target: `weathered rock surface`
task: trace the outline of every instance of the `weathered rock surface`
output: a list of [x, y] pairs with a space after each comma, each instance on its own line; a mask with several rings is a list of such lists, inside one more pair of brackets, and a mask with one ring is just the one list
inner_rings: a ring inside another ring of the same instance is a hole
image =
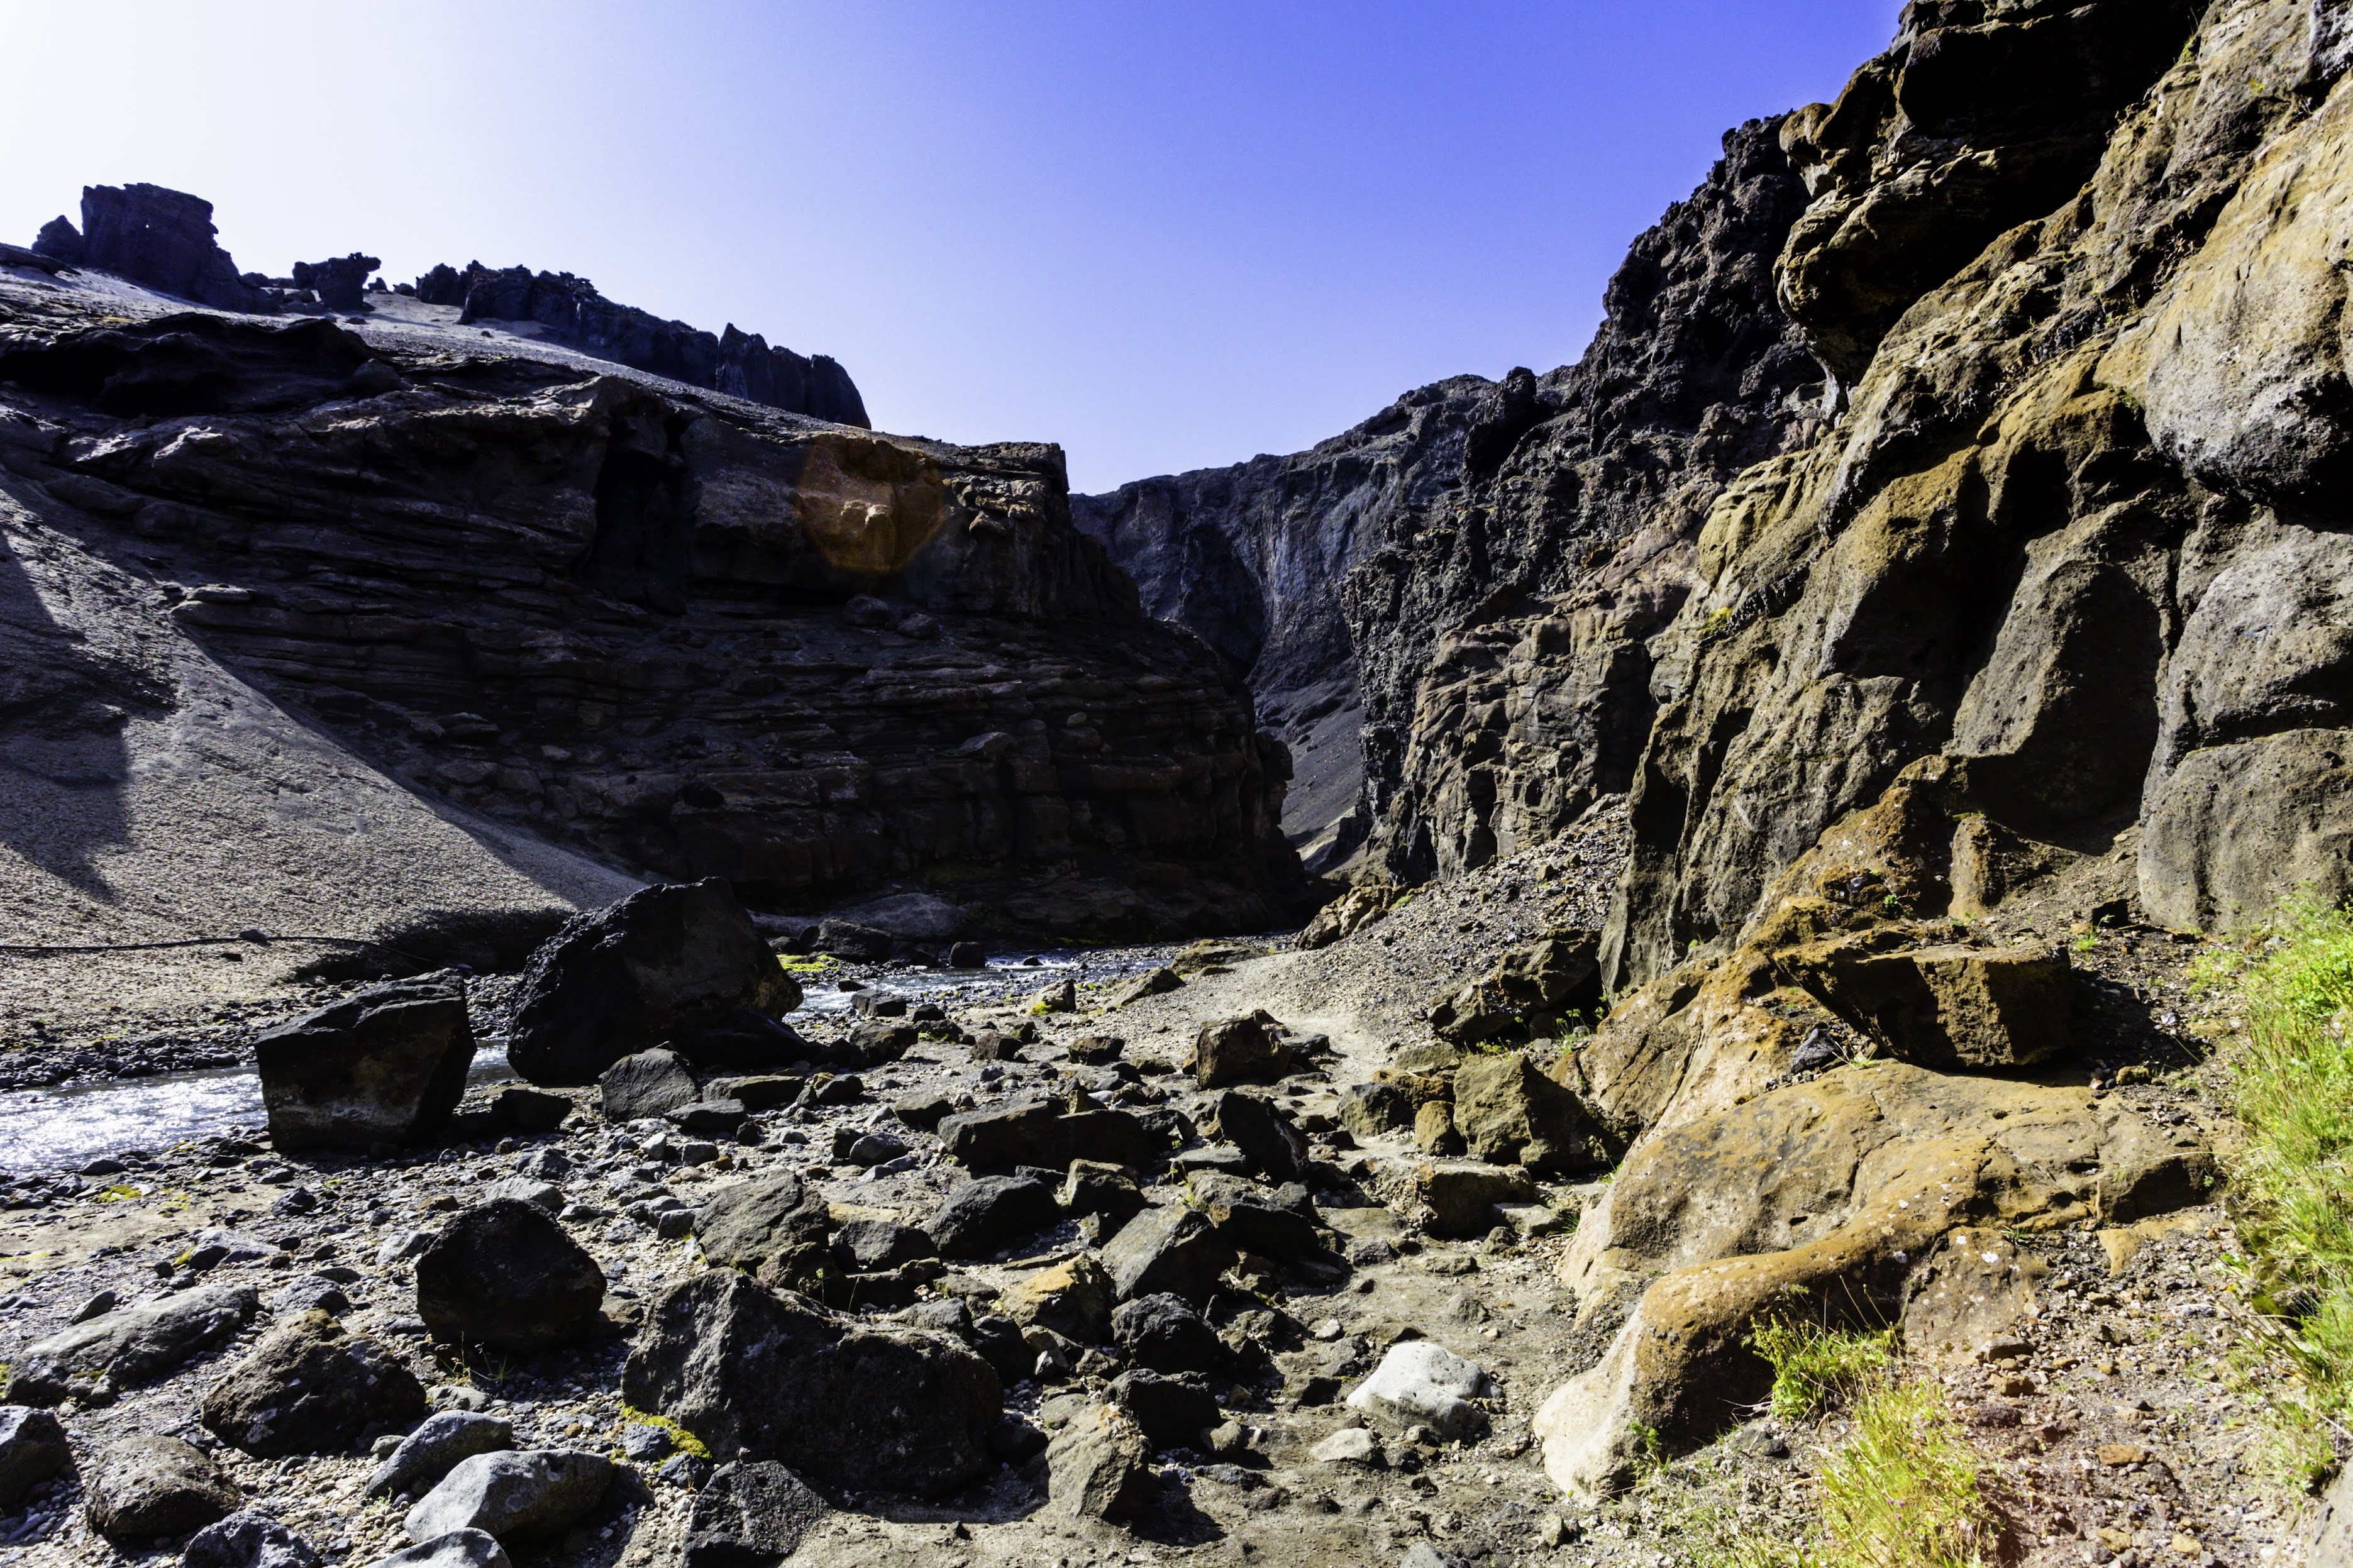
[[513, 1447], [513, 1431], [510, 1422], [489, 1415], [462, 1411], [443, 1411], [431, 1415], [411, 1431], [367, 1479], [364, 1496], [390, 1498], [406, 1493], [422, 1495], [462, 1458]]
[[405, 1517], [404, 1527], [412, 1541], [426, 1542], [462, 1531], [479, 1531], [496, 1539], [503, 1547], [527, 1544], [559, 1536], [596, 1506], [613, 1479], [614, 1465], [603, 1455], [579, 1450], [555, 1449], [483, 1453], [461, 1460]]
[[1277, 1079], [1293, 1068], [1293, 1057], [1279, 1022], [1261, 1011], [1247, 1016], [1202, 1026], [1187, 1063], [1202, 1089], [1219, 1089], [1237, 1084]]
[[793, 1553], [814, 1525], [830, 1511], [826, 1502], [788, 1468], [771, 1461], [738, 1461], [719, 1467], [697, 1493], [689, 1516], [681, 1568], [745, 1568], [779, 1563]]
[[240, 1510], [200, 1530], [188, 1542], [180, 1557], [180, 1568], [317, 1568], [322, 1557], [310, 1543], [269, 1513], [251, 1509]]
[[697, 1211], [694, 1223], [697, 1244], [711, 1264], [754, 1275], [773, 1286], [795, 1286], [808, 1279], [824, 1266], [829, 1245], [830, 1223], [827, 1203], [790, 1171], [767, 1173], [720, 1190]]
[[1443, 1038], [1461, 1045], [1474, 1045], [1509, 1037], [1525, 1038], [1530, 1032], [1555, 1032], [1565, 1016], [1598, 1011], [1601, 1001], [1598, 935], [1583, 931], [1556, 934], [1502, 958], [1489, 973], [1437, 1003], [1430, 1014], [1431, 1027]]
[[13, 1508], [31, 1488], [70, 1468], [74, 1459], [63, 1426], [50, 1411], [13, 1405], [0, 1409], [0, 1508]]
[[1123, 1352], [1136, 1364], [1166, 1373], [1209, 1372], [1224, 1364], [1229, 1356], [1225, 1346], [1190, 1302], [1172, 1293], [1140, 1295], [1115, 1307], [1111, 1319], [1113, 1335]]
[[948, 1193], [923, 1224], [944, 1258], [973, 1258], [985, 1257], [1050, 1226], [1060, 1218], [1050, 1186], [1029, 1177], [990, 1176], [968, 1181]]
[[349, 1334], [335, 1319], [321, 1310], [299, 1313], [269, 1331], [237, 1367], [206, 1391], [199, 1412], [205, 1426], [230, 1445], [260, 1458], [347, 1449], [366, 1428], [406, 1426], [426, 1414], [424, 1387], [400, 1361], [371, 1340]]
[[501, 1197], [462, 1212], [447, 1223], [416, 1260], [417, 1314], [434, 1333], [456, 1342], [521, 1352], [539, 1351], [576, 1340], [595, 1331], [607, 1285], [596, 1261], [555, 1220], [532, 1203]]
[[856, 1326], [797, 1297], [773, 1294], [738, 1274], [712, 1270], [671, 1289], [654, 1308], [623, 1372], [623, 1395], [632, 1405], [663, 1414], [697, 1435], [721, 1461], [741, 1457], [776, 1460], [801, 1475], [839, 1485], [936, 1496], [960, 1489], [989, 1468], [988, 1436], [1001, 1408], [1001, 1384], [988, 1363], [951, 1339], [922, 1332]]
[[1322, 870], [1370, 839], [1370, 859], [1408, 881], [1463, 868], [1556, 832], [1630, 779], [1653, 711], [1650, 638], [1672, 618], [1689, 587], [1683, 563], [1714, 495], [1741, 469], [1811, 437], [1823, 414], [1823, 378], [1776, 300], [1771, 266], [1808, 199], [1768, 121], [1733, 131], [1708, 181], [1635, 243], [1604, 298], [1604, 323], [1580, 363], [1541, 376], [1518, 369], [1498, 383], [1465, 375], [1409, 393], [1372, 419], [1306, 453], [1133, 484], [1112, 495], [1074, 499], [1073, 513], [1136, 578], [1154, 613], [1181, 621], [1250, 671], [1264, 713], [1302, 758], [1291, 826]]
[[683, 1058], [672, 1051], [653, 1048], [624, 1056], [598, 1074], [599, 1110], [608, 1121], [622, 1121], [659, 1117], [698, 1102], [702, 1092]]
[[5, 1399], [11, 1404], [50, 1406], [100, 1384], [122, 1388], [169, 1374], [192, 1356], [224, 1343], [254, 1317], [259, 1307], [258, 1293], [250, 1287], [225, 1286], [185, 1292], [102, 1314], [28, 1346], [11, 1367]]
[[101, 1534], [123, 1542], [190, 1532], [222, 1519], [242, 1504], [242, 1495], [214, 1462], [198, 1448], [180, 1439], [140, 1432], [111, 1443], [97, 1456], [85, 1477], [83, 1508], [91, 1527]]
[[1477, 1427], [1485, 1415], [1474, 1402], [1495, 1393], [1492, 1381], [1478, 1364], [1429, 1342], [1415, 1340], [1391, 1346], [1373, 1373], [1346, 1396], [1349, 1406], [1404, 1426], [1425, 1424], [1443, 1437], [1457, 1437]]
[[271, 1142], [280, 1149], [428, 1143], [445, 1131], [464, 1090], [475, 1047], [461, 982], [417, 981], [373, 987], [339, 1003], [261, 1032], [254, 1040]]
[[[37, 672], [0, 740], [28, 778], [5, 795], [5, 891], [35, 940], [217, 935], [240, 924], [377, 939], [363, 967], [511, 963], [575, 907], [615, 899], [628, 882], [594, 858], [675, 882], [723, 875], [755, 906], [830, 904], [941, 867], [993, 928], [1075, 933], [1257, 929], [1278, 922], [1303, 884], [1278, 830], [1283, 751], [1258, 731], [1246, 691], [1198, 641], [1143, 616], [1131, 586], [1069, 522], [1059, 453], [1040, 446], [963, 450], [807, 422], [525, 343], [408, 321], [271, 322], [176, 309], [158, 297], [0, 276], [7, 501], [10, 668]], [[266, 820], [251, 859], [176, 886], [163, 847], [231, 833], [254, 812]], [[90, 879], [94, 864], [157, 889], [156, 923], [138, 927]], [[324, 816], [269, 814], [295, 784]], [[854, 596], [885, 605], [883, 625], [847, 618]]]
[[1053, 1507], [1070, 1517], [1118, 1521], [1134, 1518], [1149, 1506], [1158, 1488], [1150, 1463], [1152, 1442], [1127, 1415], [1113, 1407], [1095, 1407], [1075, 1417], [1046, 1450], [1049, 1498]]
[[1183, 1204], [1147, 1208], [1129, 1222], [1102, 1248], [1101, 1258], [1123, 1303], [1142, 1296], [1172, 1295], [1197, 1305], [1206, 1301], [1216, 1286], [1218, 1276], [1235, 1263], [1234, 1247], [1218, 1235], [1210, 1219]]
[[516, 1000], [508, 1054], [516, 1071], [538, 1083], [590, 1083], [619, 1059], [668, 1043], [690, 1044], [699, 1033], [749, 1007], [778, 1014], [798, 1004], [798, 985], [782, 971], [726, 883], [713, 877], [694, 884], [649, 887], [608, 908], [577, 917], [532, 957]]
[[1575, 1174], [1608, 1167], [1622, 1151], [1574, 1093], [1540, 1072], [1524, 1054], [1513, 1053], [1467, 1060], [1455, 1073], [1450, 1119], [1472, 1157], [1496, 1164], [1523, 1166], [1533, 1174], [1549, 1176]]

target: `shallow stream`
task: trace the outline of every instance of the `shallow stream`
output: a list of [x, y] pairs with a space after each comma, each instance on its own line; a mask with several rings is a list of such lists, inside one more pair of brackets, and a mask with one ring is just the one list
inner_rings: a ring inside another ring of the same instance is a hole
[[[264, 1123], [261, 1085], [254, 1068], [238, 1067], [100, 1083], [0, 1092], [0, 1176], [74, 1170], [95, 1160], [132, 1150], [161, 1151], [188, 1140], [232, 1131], [259, 1135]], [[1010, 956], [976, 971], [853, 967], [841, 975], [861, 982], [861, 989], [955, 1006], [1013, 999], [1065, 977], [1099, 982], [1138, 973], [1166, 960], [1164, 950], [1130, 948]], [[804, 975], [804, 1005], [787, 1021], [847, 1013], [856, 991], [843, 989], [832, 974]], [[502, 1038], [491, 1038], [479, 1046], [470, 1077], [473, 1086], [511, 1079]]]

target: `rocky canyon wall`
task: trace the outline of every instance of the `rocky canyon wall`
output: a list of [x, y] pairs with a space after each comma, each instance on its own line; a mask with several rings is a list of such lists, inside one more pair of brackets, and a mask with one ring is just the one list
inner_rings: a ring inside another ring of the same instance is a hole
[[1518, 369], [1500, 382], [1463, 376], [1409, 394], [1369, 422], [1305, 454], [1134, 484], [1073, 503], [1077, 517], [1139, 581], [1147, 607], [1192, 626], [1249, 669], [1273, 718], [1336, 710], [1360, 724], [1361, 793], [1330, 837], [1331, 858], [1364, 845], [1377, 873], [1411, 879], [1454, 873], [1561, 829], [1601, 795], [1626, 789], [1651, 719], [1649, 639], [1671, 619], [1685, 595], [1690, 541], [1715, 494], [1735, 473], [1810, 436], [1827, 395], [1819, 371], [1775, 300], [1771, 265], [1806, 200], [1769, 121], [1735, 130], [1705, 183], [1638, 240], [1607, 290], [1604, 323], [1582, 361], [1541, 376]]
[[[1288, 759], [1256, 726], [1248, 692], [1192, 635], [1141, 615], [1132, 584], [1070, 523], [1060, 451], [1033, 444], [963, 449], [807, 420], [467, 330], [308, 320], [281, 323], [186, 310], [32, 274], [8, 275], [0, 349], [0, 462], [18, 521], [100, 561], [156, 607], [163, 635], [190, 639], [307, 724], [416, 792], [616, 867], [668, 879], [725, 875], [757, 906], [804, 912], [882, 889], [930, 891], [976, 927], [1094, 936], [1279, 924], [1302, 882], [1277, 827]], [[6, 721], [51, 732], [58, 756], [174, 710], [186, 693], [168, 679], [108, 680], [102, 669], [50, 701], [0, 708]], [[94, 795], [121, 786], [103, 770], [78, 780]]]

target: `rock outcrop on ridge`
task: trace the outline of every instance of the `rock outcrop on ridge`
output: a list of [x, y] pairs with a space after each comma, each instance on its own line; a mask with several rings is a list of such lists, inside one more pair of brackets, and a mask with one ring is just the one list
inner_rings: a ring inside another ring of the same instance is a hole
[[[549, 916], [627, 890], [608, 866], [678, 880], [723, 875], [754, 907], [799, 913], [894, 884], [941, 890], [977, 925], [1082, 934], [1272, 924], [1302, 885], [1276, 826], [1287, 759], [1255, 726], [1247, 693], [1195, 637], [1141, 615], [1131, 583], [1069, 525], [1060, 451], [1041, 445], [955, 448], [802, 419], [522, 342], [406, 322], [275, 321], [191, 311], [124, 286], [16, 271], [0, 279], [0, 482], [13, 651], [4, 744], [15, 784], [0, 795], [24, 931], [107, 940], [128, 908], [106, 869], [144, 837], [134, 803], [165, 786], [201, 803], [215, 776], [185, 742], [210, 724], [217, 689], [251, 687], [288, 758], [331, 752], [351, 779], [324, 812], [355, 811], [343, 852], [248, 835], [231, 883], [209, 888], [209, 931], [239, 929], [237, 882], [343, 876], [386, 816], [349, 794], [428, 804], [511, 866], [565, 866]], [[296, 929], [388, 936], [386, 903], [431, 906], [410, 864], [401, 897], [329, 898]], [[300, 763], [266, 794], [318, 789]]]
[[[803, 356], [729, 325], [718, 335], [606, 300], [586, 279], [520, 268], [492, 269], [474, 261], [462, 270], [441, 265], [396, 291], [372, 284], [380, 298], [395, 293], [433, 307], [458, 308], [458, 324], [494, 321], [598, 358], [794, 414], [866, 428], [870, 424], [862, 398], [847, 371], [830, 356]], [[30, 251], [50, 263], [93, 269], [179, 299], [219, 310], [259, 313], [371, 310], [367, 293], [380, 259], [356, 252], [321, 262], [296, 262], [286, 279], [239, 271], [217, 241], [209, 201], [151, 184], [86, 187], [82, 192], [80, 228], [62, 215], [43, 226]]]
[[460, 269], [439, 264], [403, 290], [429, 304], [460, 307], [459, 324], [533, 322], [566, 346], [681, 382], [829, 422], [868, 427], [870, 423], [863, 400], [846, 370], [828, 355], [804, 356], [728, 325], [720, 336], [605, 299], [588, 279], [522, 268], [490, 268], [476, 261]]

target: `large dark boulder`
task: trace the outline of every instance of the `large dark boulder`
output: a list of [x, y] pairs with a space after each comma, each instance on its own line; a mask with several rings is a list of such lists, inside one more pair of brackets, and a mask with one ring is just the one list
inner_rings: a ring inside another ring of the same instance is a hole
[[775, 1016], [797, 1005], [800, 994], [723, 880], [714, 877], [697, 883], [652, 886], [607, 908], [575, 916], [533, 955], [522, 978], [511, 1030], [508, 1059], [520, 1075], [541, 1084], [587, 1084], [623, 1057], [719, 1027], [747, 1006]]
[[1236, 1262], [1236, 1251], [1204, 1215], [1181, 1204], [1146, 1209], [1123, 1227], [1102, 1251], [1102, 1261], [1112, 1278], [1118, 1299], [1124, 1301], [1145, 1295], [1171, 1294], [1195, 1303], [1206, 1301], [1216, 1288], [1218, 1277]]
[[542, 1209], [518, 1198], [499, 1198], [461, 1212], [448, 1223], [416, 1261], [417, 1310], [429, 1330], [442, 1338], [518, 1352], [533, 1352], [580, 1339], [597, 1325], [607, 1281], [594, 1258]]
[[955, 1491], [995, 1468], [988, 1443], [1003, 1402], [997, 1373], [982, 1358], [944, 1335], [860, 1326], [795, 1295], [773, 1293], [732, 1271], [713, 1270], [681, 1283], [658, 1302], [625, 1366], [621, 1390], [628, 1404], [668, 1416], [701, 1438], [717, 1459], [771, 1459], [821, 1483], [936, 1497]]
[[423, 1387], [403, 1363], [373, 1341], [349, 1334], [327, 1311], [313, 1310], [299, 1313], [264, 1336], [248, 1357], [205, 1394], [200, 1415], [206, 1427], [233, 1446], [259, 1458], [343, 1451], [370, 1426], [404, 1427], [423, 1417], [427, 1407]]
[[811, 1528], [829, 1511], [827, 1503], [786, 1466], [765, 1461], [737, 1461], [718, 1468], [696, 1496], [689, 1515], [681, 1568], [770, 1568], [790, 1556]]
[[91, 1528], [111, 1539], [147, 1545], [156, 1537], [184, 1534], [216, 1521], [242, 1504], [237, 1488], [206, 1454], [183, 1439], [136, 1432], [111, 1444], [99, 1455], [85, 1479], [84, 1510]]
[[694, 1223], [696, 1240], [706, 1260], [715, 1267], [739, 1270], [778, 1287], [797, 1287], [816, 1278], [827, 1263], [830, 1221], [828, 1203], [790, 1171], [772, 1171], [718, 1191], [696, 1212]]
[[444, 1133], [463, 1093], [475, 1048], [462, 983], [425, 979], [379, 985], [261, 1032], [254, 1041], [271, 1142], [281, 1149], [426, 1143]]
[[1189, 1302], [1171, 1293], [1142, 1295], [1115, 1307], [1110, 1319], [1113, 1340], [1134, 1365], [1166, 1373], [1209, 1372], [1223, 1366], [1229, 1358], [1226, 1346]]
[[505, 1545], [522, 1546], [560, 1537], [598, 1504], [612, 1481], [615, 1467], [605, 1455], [582, 1450], [543, 1449], [481, 1453], [461, 1460], [404, 1517], [404, 1527], [412, 1541], [428, 1542], [464, 1531], [480, 1531]]
[[1305, 1167], [1310, 1154], [1306, 1139], [1281, 1109], [1266, 1099], [1229, 1090], [1218, 1098], [1215, 1111], [1219, 1136], [1240, 1150], [1254, 1169], [1278, 1184], [1297, 1181]]
[[681, 1057], [668, 1049], [652, 1049], [622, 1058], [598, 1076], [602, 1115], [613, 1121], [659, 1118], [700, 1100], [701, 1089]]
[[944, 1258], [966, 1259], [983, 1258], [1053, 1225], [1060, 1218], [1051, 1186], [1032, 1177], [990, 1176], [968, 1181], [947, 1194], [923, 1226]]
[[46, 1410], [10, 1405], [0, 1407], [0, 1510], [12, 1510], [31, 1488], [71, 1468], [73, 1460], [66, 1432], [56, 1415]]

